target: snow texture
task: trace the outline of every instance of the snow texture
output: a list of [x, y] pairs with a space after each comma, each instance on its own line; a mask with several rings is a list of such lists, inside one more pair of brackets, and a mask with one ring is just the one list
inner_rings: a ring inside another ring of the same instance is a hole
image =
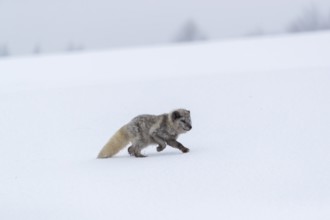
[[[4, 59], [0, 61], [0, 219], [48, 220], [69, 219], [89, 220], [116, 219], [184, 219], [279, 220], [330, 219], [330, 32], [323, 33], [191, 44], [74, 54]], [[129, 158], [126, 148], [113, 158], [98, 160], [96, 156], [109, 137], [121, 126], [137, 115], [142, 113], [159, 114], [181, 107], [191, 110], [193, 125], [192, 131], [179, 137], [179, 141], [191, 149], [190, 153], [184, 154], [168, 147], [159, 154], [153, 146], [146, 149], [147, 158]]]

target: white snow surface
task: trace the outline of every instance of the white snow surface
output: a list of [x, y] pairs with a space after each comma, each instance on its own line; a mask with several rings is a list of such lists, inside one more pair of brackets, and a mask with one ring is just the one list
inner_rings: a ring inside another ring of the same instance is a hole
[[[190, 44], [61, 55], [2, 59], [0, 63], [0, 219], [22, 219], [26, 220], [63, 219], [95, 220], [102, 219], [224, 219], [279, 220], [330, 219], [330, 31], [321, 33]], [[191, 131], [179, 137], [179, 141], [192, 150], [187, 155], [169, 147], [157, 154], [154, 146], [145, 149], [146, 158], [129, 157], [126, 149], [110, 159], [96, 159], [97, 154], [108, 139], [118, 128], [138, 114], [160, 114], [177, 108], [191, 109], [193, 127]]]

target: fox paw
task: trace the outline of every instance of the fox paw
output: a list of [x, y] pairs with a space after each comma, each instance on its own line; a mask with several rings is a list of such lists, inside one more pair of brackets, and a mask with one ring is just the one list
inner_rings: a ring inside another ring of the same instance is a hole
[[188, 153], [189, 151], [189, 149], [187, 148], [183, 148], [182, 151], [182, 153]]
[[132, 146], [128, 148], [128, 153], [131, 155], [129, 156], [134, 156], [134, 150]]
[[157, 148], [157, 151], [160, 152], [164, 150], [166, 148], [159, 145]]

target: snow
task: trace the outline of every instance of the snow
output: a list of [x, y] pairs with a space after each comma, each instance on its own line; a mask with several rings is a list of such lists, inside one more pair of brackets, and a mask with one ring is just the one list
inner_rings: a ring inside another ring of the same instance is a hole
[[[180, 219], [249, 219], [253, 220], [278, 219], [330, 219], [330, 114], [330, 31], [311, 34], [235, 40], [230, 41], [189, 44], [85, 53], [4, 59], [0, 60], [0, 168], [0, 219]], [[187, 155], [168, 147], [158, 154], [153, 146], [144, 151], [148, 158], [129, 158], [126, 149], [113, 158], [98, 160], [96, 156], [109, 137], [122, 125], [141, 113], [160, 114], [181, 107], [188, 108], [192, 112], [193, 129], [178, 139], [191, 150]]]

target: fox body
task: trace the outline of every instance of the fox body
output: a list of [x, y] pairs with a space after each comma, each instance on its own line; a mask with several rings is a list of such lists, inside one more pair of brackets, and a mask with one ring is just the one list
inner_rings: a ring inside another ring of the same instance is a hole
[[140, 157], [146, 157], [141, 152], [142, 149], [150, 145], [158, 144], [157, 151], [159, 152], [165, 149], [166, 145], [179, 149], [184, 153], [190, 152], [189, 150], [176, 140], [180, 134], [182, 134], [192, 129], [190, 114], [190, 111], [183, 109], [177, 109], [167, 114], [155, 115], [140, 115], [134, 118], [127, 124], [122, 127], [112, 136], [99, 153], [98, 158], [106, 158], [114, 156], [116, 154], [130, 143], [132, 145], [128, 148], [128, 152], [131, 156]]

